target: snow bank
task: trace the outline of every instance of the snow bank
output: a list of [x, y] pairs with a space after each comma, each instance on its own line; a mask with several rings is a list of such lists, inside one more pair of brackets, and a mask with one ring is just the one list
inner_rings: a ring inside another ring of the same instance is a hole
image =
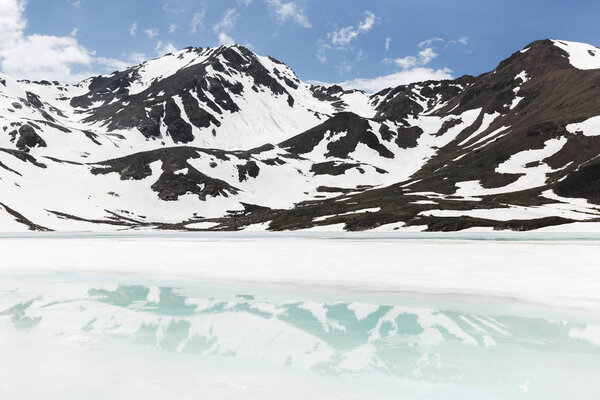
[[600, 309], [600, 248], [595, 241], [506, 241], [428, 240], [426, 235], [419, 236], [425, 240], [395, 239], [391, 236], [366, 236], [316, 234], [297, 237], [282, 235], [249, 234], [242, 235], [181, 235], [170, 237], [149, 235], [141, 237], [110, 235], [98, 238], [73, 237], [69, 238], [16, 237], [0, 239], [0, 272], [33, 271], [56, 271], [141, 274], [165, 277], [180, 277], [208, 281], [278, 283], [332, 287], [371, 291], [409, 291], [437, 294], [446, 293], [508, 297], [530, 302]]
[[581, 133], [585, 136], [600, 136], [600, 116], [596, 116], [579, 123], [573, 123], [566, 126], [567, 131], [574, 134]]
[[576, 68], [584, 70], [596, 69], [600, 68], [600, 49], [594, 46], [588, 44], [558, 40], [553, 40], [554, 45], [566, 51], [569, 56], [569, 62]]

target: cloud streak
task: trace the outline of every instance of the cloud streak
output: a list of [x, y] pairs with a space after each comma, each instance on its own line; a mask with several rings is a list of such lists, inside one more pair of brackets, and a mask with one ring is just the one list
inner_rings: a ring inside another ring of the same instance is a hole
[[302, 27], [307, 28], [311, 28], [312, 26], [305, 14], [303, 9], [293, 2], [282, 3], [281, 0], [266, 0], [267, 5], [276, 19], [280, 24], [290, 21]]
[[159, 33], [158, 29], [154, 28], [152, 28], [144, 30], [144, 32], [147, 36], [149, 39], [153, 39], [155, 37], [159, 35]]
[[190, 33], [194, 34], [197, 33], [198, 28], [202, 26], [204, 22], [205, 14], [205, 10], [204, 10], [194, 13], [192, 19], [190, 23]]
[[391, 62], [394, 63], [399, 67], [403, 69], [408, 69], [419, 66], [423, 66], [427, 64], [432, 60], [438, 56], [438, 55], [433, 49], [428, 47], [420, 51], [417, 56], [409, 56], [392, 60], [386, 59], [383, 61], [387, 63]]
[[236, 23], [239, 16], [235, 8], [230, 8], [225, 11], [223, 16], [220, 21], [213, 25], [213, 30], [218, 36], [219, 40], [219, 44], [229, 46], [234, 44], [235, 42], [233, 38], [229, 36], [229, 32], [234, 28]]
[[435, 70], [430, 68], [417, 67], [405, 71], [401, 71], [386, 75], [373, 78], [360, 78], [339, 83], [340, 86], [349, 89], [359, 89], [371, 93], [375, 93], [384, 89], [401, 85], [406, 85], [411, 83], [432, 80], [452, 79], [451, 70], [447, 68], [439, 69]]
[[[331, 50], [347, 50], [349, 44], [360, 35], [370, 31], [375, 24], [376, 18], [375, 14], [367, 10], [364, 13], [364, 19], [355, 25], [345, 27], [327, 34], [327, 38], [319, 40], [318, 50], [316, 56], [321, 63], [325, 63], [327, 61], [327, 57], [326, 53]], [[386, 41], [386, 46], [388, 45]]]
[[129, 29], [129, 35], [132, 37], [136, 37], [138, 28], [138, 24], [137, 21], [134, 21], [131, 25]]
[[342, 46], [346, 46], [359, 35], [363, 33], [368, 32], [373, 26], [375, 22], [375, 14], [369, 11], [365, 11], [365, 19], [356, 26], [348, 26], [327, 35], [333, 45]]

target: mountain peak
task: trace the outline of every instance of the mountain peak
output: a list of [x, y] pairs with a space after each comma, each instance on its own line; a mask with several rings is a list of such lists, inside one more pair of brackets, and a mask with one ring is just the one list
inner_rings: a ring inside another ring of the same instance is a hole
[[500, 64], [501, 66], [508, 61], [518, 60], [519, 63], [523, 63], [537, 69], [544, 68], [554, 67], [558, 69], [567, 68], [576, 68], [582, 70], [600, 69], [600, 48], [589, 44], [562, 40], [550, 39], [544, 39], [532, 42]]

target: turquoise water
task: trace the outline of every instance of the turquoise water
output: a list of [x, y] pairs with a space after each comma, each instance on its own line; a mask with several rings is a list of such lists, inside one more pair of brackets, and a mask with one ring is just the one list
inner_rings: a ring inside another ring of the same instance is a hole
[[0, 280], [0, 399], [94, 399], [113, 398], [142, 399], [242, 398], [439, 399], [568, 399], [597, 399], [600, 392], [600, 343], [593, 334], [600, 325], [600, 317], [575, 311], [521, 304], [505, 299], [407, 294], [349, 292], [275, 285], [228, 284], [146, 278], [113, 274], [3, 274]]

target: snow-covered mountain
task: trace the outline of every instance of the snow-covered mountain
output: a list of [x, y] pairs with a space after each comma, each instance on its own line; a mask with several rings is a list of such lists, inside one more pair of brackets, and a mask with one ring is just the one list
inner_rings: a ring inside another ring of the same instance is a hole
[[551, 40], [535, 41], [499, 64], [496, 69], [477, 77], [465, 76], [451, 81], [423, 82], [386, 89], [373, 95], [336, 86], [313, 86], [299, 80], [291, 69], [274, 58], [258, 56], [244, 47], [188, 48], [109, 75], [90, 78], [74, 86], [48, 82], [17, 81], [0, 74], [0, 230], [204, 229], [217, 230], [260, 229], [365, 229], [456, 230], [477, 227], [501, 229], [533, 229], [551, 226], [595, 227], [600, 218], [600, 49], [586, 44]]

